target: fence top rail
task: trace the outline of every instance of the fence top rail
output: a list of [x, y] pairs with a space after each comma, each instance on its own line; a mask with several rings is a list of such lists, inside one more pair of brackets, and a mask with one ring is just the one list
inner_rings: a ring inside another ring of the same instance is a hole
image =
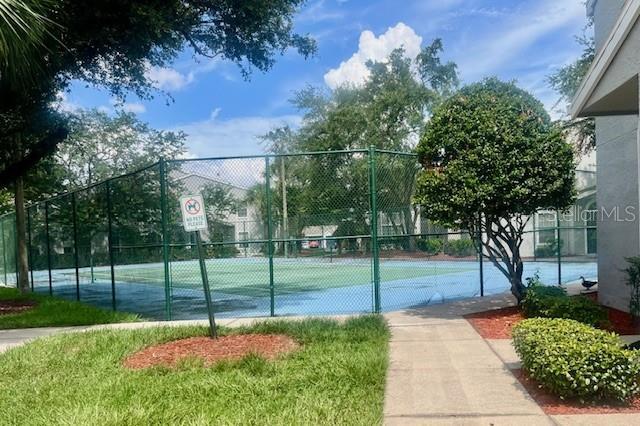
[[[95, 183], [69, 191], [61, 193], [51, 197], [31, 203], [25, 206], [26, 210], [34, 207], [55, 201], [79, 192], [86, 191], [107, 183], [113, 181], [135, 175], [157, 166], [162, 162], [171, 163], [181, 163], [199, 161], [210, 161], [217, 160], [222, 161], [229, 160], [254, 159], [311, 156], [328, 155], [351, 154], [358, 153], [365, 154], [371, 151], [368, 149], [351, 149], [347, 150], [338, 150], [316, 151], [277, 154], [273, 153], [269, 153], [253, 155], [237, 156], [210, 157], [161, 160], [127, 173], [111, 177]], [[374, 152], [409, 156], [414, 156], [417, 154], [407, 152], [377, 149], [373, 149]], [[13, 215], [13, 211], [0, 216], [0, 219]]]
[[[369, 153], [369, 149], [351, 149], [349, 150], [339, 150], [317, 151], [286, 153], [277, 154], [275, 153], [268, 153], [252, 155], [236, 156], [210, 157], [193, 158], [175, 159], [167, 160], [168, 163], [179, 163], [199, 161], [219, 161], [230, 160], [253, 159], [278, 158], [285, 157], [315, 156], [322, 155], [336, 155], [340, 154]], [[378, 152], [383, 152], [379, 150], [375, 150]]]
[[400, 151], [390, 150], [379, 149], [375, 149], [376, 154], [377, 153], [390, 154], [402, 156], [411, 157], [417, 158], [417, 154], [413, 152]]
[[[65, 192], [56, 195], [42, 200], [31, 203], [25, 206], [26, 210], [33, 207], [61, 199], [68, 196], [84, 191], [86, 191], [105, 184], [108, 182], [132, 176], [143, 172], [159, 165], [159, 161], [123, 174], [111, 177], [98, 182], [94, 183]], [[9, 215], [14, 213], [8, 213], [2, 216]]]

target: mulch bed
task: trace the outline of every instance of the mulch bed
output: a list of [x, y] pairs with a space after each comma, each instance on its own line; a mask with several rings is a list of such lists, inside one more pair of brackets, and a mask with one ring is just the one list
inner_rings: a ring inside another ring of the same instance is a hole
[[529, 377], [525, 371], [520, 369], [511, 371], [514, 375], [545, 413], [549, 415], [594, 414], [614, 414], [636, 413], [640, 412], [640, 397], [636, 397], [626, 404], [602, 401], [597, 403], [590, 403], [584, 404], [577, 400], [568, 399], [563, 400], [556, 396], [549, 393], [543, 388], [533, 379]]
[[11, 299], [7, 300], [0, 300], [0, 315], [14, 314], [24, 312], [32, 309], [36, 306], [36, 302], [32, 300], [14, 300]]
[[518, 306], [510, 307], [470, 314], [464, 316], [479, 334], [485, 339], [510, 339], [513, 326], [525, 318]]
[[268, 359], [274, 359], [280, 356], [294, 351], [299, 348], [299, 344], [294, 340], [286, 335], [267, 334], [245, 334], [243, 335], [233, 335], [220, 337], [214, 340], [208, 337], [195, 337], [173, 341], [149, 347], [126, 358], [122, 364], [126, 367], [132, 369], [141, 369], [156, 366], [176, 367], [181, 360], [196, 358], [202, 360], [205, 366], [209, 366], [223, 360], [238, 360], [250, 354], [255, 354]]
[[[510, 339], [512, 327], [525, 318], [518, 307], [509, 307], [470, 314], [464, 316], [481, 336], [486, 339]], [[609, 325], [606, 330], [612, 331], [620, 335], [640, 335], [640, 327], [634, 323], [633, 318], [630, 314], [610, 307], [604, 307], [608, 315]], [[597, 292], [595, 292], [575, 297], [588, 297], [597, 301]]]

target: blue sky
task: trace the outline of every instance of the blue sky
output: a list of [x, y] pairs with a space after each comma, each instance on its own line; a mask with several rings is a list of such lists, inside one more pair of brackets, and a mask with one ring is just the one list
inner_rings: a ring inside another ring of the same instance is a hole
[[[285, 124], [296, 125], [301, 120], [288, 101], [294, 92], [309, 84], [326, 87], [345, 82], [357, 82], [365, 78], [362, 65], [367, 59], [382, 58], [393, 49], [402, 45], [409, 53], [439, 37], [443, 39], [445, 50], [443, 58], [457, 63], [463, 82], [468, 83], [492, 75], [505, 79], [516, 79], [520, 86], [532, 92], [550, 109], [557, 98], [545, 83], [545, 77], [558, 67], [575, 59], [581, 53], [575, 39], [586, 23], [585, 9], [581, 0], [309, 0], [296, 18], [296, 31], [312, 35], [318, 41], [318, 54], [306, 61], [294, 52], [285, 53], [268, 73], [253, 72], [250, 81], [244, 81], [236, 65], [217, 60], [196, 62], [187, 54], [181, 55], [170, 68], [149, 70], [150, 75], [158, 86], [172, 94], [174, 102], [160, 92], [149, 102], [130, 96], [122, 108], [135, 112], [157, 129], [184, 130], [188, 135], [189, 155], [198, 157], [255, 154], [264, 151], [257, 137], [273, 127]], [[115, 109], [108, 93], [76, 83], [64, 96], [63, 107], [68, 109], [96, 107], [108, 111]]]

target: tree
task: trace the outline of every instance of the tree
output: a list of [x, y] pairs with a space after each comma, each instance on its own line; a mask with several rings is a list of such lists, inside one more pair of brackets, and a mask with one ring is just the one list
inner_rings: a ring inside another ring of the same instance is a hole
[[[256, 0], [236, 2], [206, 0], [195, 2], [180, 0], [163, 1], [145, 0], [133, 2], [127, 0], [82, 2], [71, 0], [51, 0], [52, 7], [47, 9], [46, 19], [56, 16], [56, 24], [47, 28], [51, 36], [39, 44], [31, 44], [30, 57], [40, 70], [37, 80], [27, 87], [18, 88], [4, 74], [0, 74], [0, 115], [12, 115], [13, 126], [2, 129], [2, 151], [13, 152], [17, 142], [15, 136], [30, 131], [32, 116], [47, 109], [48, 104], [59, 91], [65, 90], [72, 79], [79, 79], [91, 85], [104, 87], [117, 97], [124, 98], [129, 91], [143, 98], [151, 97], [153, 83], [147, 72], [150, 67], [167, 65], [184, 49], [190, 50], [197, 57], [226, 59], [238, 64], [247, 78], [254, 67], [265, 72], [274, 64], [273, 56], [293, 46], [305, 57], [314, 52], [315, 45], [312, 39], [293, 33], [292, 16], [304, 0]], [[30, 145], [22, 144], [21, 151], [26, 154], [20, 159], [0, 155], [0, 185], [16, 175], [16, 164], [24, 170], [52, 151], [60, 137], [47, 144], [44, 137], [34, 138]], [[14, 174], [6, 174], [8, 168]]]
[[229, 225], [224, 222], [230, 215], [236, 211], [238, 204], [238, 200], [234, 195], [230, 186], [220, 183], [211, 183], [204, 186], [201, 192], [206, 208], [206, 215], [210, 241], [215, 242], [220, 242], [224, 241], [225, 233]]
[[[303, 115], [302, 125], [297, 133], [285, 128], [274, 130], [264, 137], [274, 152], [368, 149], [371, 144], [380, 149], [407, 151], [413, 149], [429, 114], [458, 84], [456, 65], [450, 62], [442, 63], [439, 57], [443, 49], [441, 41], [436, 39], [415, 58], [407, 58], [402, 49], [394, 50], [385, 61], [368, 63], [369, 77], [362, 86], [345, 85], [328, 93], [310, 86], [296, 94], [292, 102]], [[308, 225], [337, 225], [336, 237], [368, 234], [368, 215], [370, 211], [368, 187], [369, 171], [366, 155], [334, 154], [287, 159], [286, 176], [286, 190], [277, 193], [286, 193], [290, 223], [296, 223], [299, 230]], [[378, 165], [378, 194], [382, 213], [393, 219], [397, 214], [401, 216], [397, 235], [412, 235], [417, 215], [411, 213], [416, 167], [391, 155], [382, 155]], [[416, 245], [413, 238], [401, 238], [410, 250]], [[283, 173], [275, 168], [281, 166], [274, 164], [273, 177]], [[276, 211], [280, 208], [280, 203], [274, 200], [273, 206]]]
[[520, 252], [524, 230], [530, 216], [540, 209], [567, 209], [575, 199], [574, 180], [575, 176], [572, 147], [565, 141], [561, 129], [552, 124], [542, 104], [531, 95], [515, 86], [493, 78], [465, 87], [436, 110], [420, 141], [417, 150], [423, 169], [418, 179], [416, 200], [421, 204], [427, 217], [449, 228], [468, 230], [473, 240], [477, 242], [480, 235], [481, 245], [490, 260], [510, 281], [512, 294], [521, 302], [525, 289], [522, 280], [523, 264]]
[[[104, 87], [122, 100], [130, 91], [144, 98], [150, 97], [153, 85], [147, 73], [150, 67], [167, 65], [185, 48], [190, 49], [195, 56], [226, 59], [239, 64], [244, 75], [248, 76], [252, 66], [265, 71], [274, 64], [273, 56], [293, 46], [306, 57], [316, 49], [312, 39], [293, 33], [292, 16], [304, 0], [198, 1], [173, 0], [169, 1], [143, 0], [132, 2], [127, 0], [80, 2], [73, 0], [51, 0], [42, 18], [48, 21], [55, 16], [57, 22], [46, 29], [46, 36], [28, 44], [28, 63], [38, 69], [38, 77], [26, 85], [18, 86], [11, 77], [17, 72], [0, 72], [0, 186], [15, 182], [16, 217], [20, 264], [19, 287], [26, 291], [28, 287], [27, 270], [25, 217], [21, 176], [54, 150], [67, 134], [66, 127], [51, 110], [50, 106], [56, 95], [67, 88], [72, 79], [78, 79], [92, 85]], [[26, 4], [37, 3], [4, 0], [4, 4]], [[6, 62], [7, 52], [1, 52], [0, 64]]]
[[144, 167], [162, 159], [174, 159], [186, 153], [186, 134], [182, 132], [161, 131], [151, 128], [148, 124], [141, 121], [132, 113], [118, 112], [112, 116], [106, 113], [94, 109], [77, 111], [68, 116], [69, 136], [60, 146], [53, 158], [60, 170], [65, 187], [57, 189], [69, 190], [85, 186]]
[[[572, 63], [566, 65], [561, 67], [548, 77], [548, 83], [560, 96], [557, 104], [568, 104], [571, 102], [595, 57], [595, 43], [592, 36], [583, 35], [577, 38], [578, 43], [583, 49], [581, 56]], [[577, 151], [580, 153], [587, 153], [596, 148], [595, 131], [595, 118], [562, 119], [560, 122], [570, 138], [575, 141]]]
[[48, 8], [52, 6], [53, 2], [48, 0], [0, 0], [0, 77], [10, 82], [16, 87], [24, 87], [33, 82], [40, 70], [38, 59], [36, 55], [39, 48], [46, 44], [47, 40], [50, 36], [49, 28], [54, 24], [51, 20], [45, 17]]

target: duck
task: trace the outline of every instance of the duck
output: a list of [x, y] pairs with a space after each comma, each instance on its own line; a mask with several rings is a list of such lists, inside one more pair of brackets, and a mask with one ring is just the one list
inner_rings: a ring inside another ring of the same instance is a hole
[[587, 289], [591, 289], [594, 286], [598, 284], [598, 281], [594, 281], [586, 280], [583, 276], [579, 276], [582, 281], [582, 286]]

